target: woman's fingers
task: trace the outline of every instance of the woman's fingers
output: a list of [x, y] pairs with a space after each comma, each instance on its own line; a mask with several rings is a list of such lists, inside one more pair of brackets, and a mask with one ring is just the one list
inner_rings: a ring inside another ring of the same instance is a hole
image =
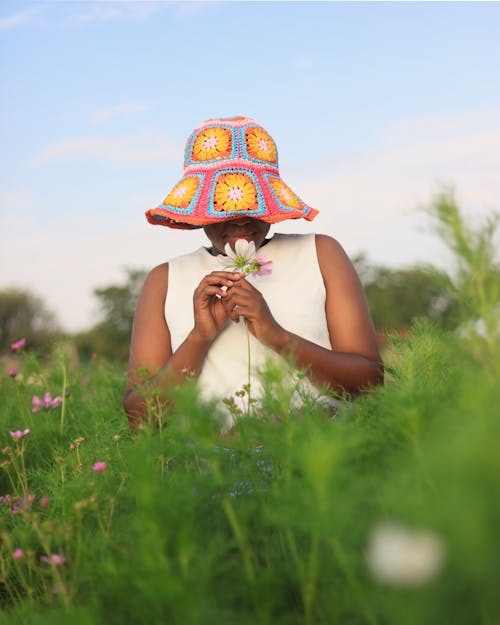
[[230, 272], [212, 272], [203, 278], [195, 291], [195, 298], [200, 297], [204, 299], [208, 299], [214, 296], [225, 297], [227, 290], [231, 288], [238, 283], [241, 279], [242, 274], [234, 274]]

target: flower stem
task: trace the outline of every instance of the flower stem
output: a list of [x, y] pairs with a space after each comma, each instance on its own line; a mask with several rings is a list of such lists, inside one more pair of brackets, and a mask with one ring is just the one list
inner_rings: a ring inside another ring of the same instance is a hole
[[61, 415], [60, 424], [60, 432], [63, 433], [64, 429], [65, 413], [66, 401], [67, 379], [66, 363], [65, 362], [64, 354], [61, 350], [61, 362], [63, 378], [62, 395]]
[[250, 333], [247, 320], [245, 320], [245, 324], [247, 337], [247, 379], [248, 377], [247, 384], [247, 393], [248, 397], [247, 402], [247, 416], [250, 416], [251, 394], [251, 356], [250, 337]]

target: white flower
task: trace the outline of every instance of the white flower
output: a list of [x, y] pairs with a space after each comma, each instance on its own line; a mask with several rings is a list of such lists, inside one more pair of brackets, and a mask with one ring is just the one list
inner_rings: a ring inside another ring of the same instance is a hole
[[422, 585], [432, 580], [441, 571], [445, 557], [445, 551], [441, 539], [430, 531], [414, 531], [392, 522], [382, 522], [375, 526], [370, 535], [366, 558], [368, 567], [374, 578], [382, 582], [399, 586], [414, 587]]
[[235, 244], [235, 251], [232, 250], [229, 243], [226, 244], [224, 250], [226, 255], [218, 255], [218, 259], [222, 265], [224, 271], [241, 272], [245, 274], [270, 275], [272, 262], [262, 255], [257, 255], [254, 242], [243, 239], [238, 239]]

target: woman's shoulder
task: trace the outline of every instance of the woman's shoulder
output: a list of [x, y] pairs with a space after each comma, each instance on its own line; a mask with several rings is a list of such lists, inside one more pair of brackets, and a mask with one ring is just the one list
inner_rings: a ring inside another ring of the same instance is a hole
[[168, 262], [164, 262], [151, 269], [146, 277], [143, 287], [142, 292], [149, 292], [149, 293], [166, 291], [168, 284], [168, 276], [169, 266]]
[[353, 265], [348, 255], [342, 245], [335, 239], [329, 235], [321, 234], [316, 234], [315, 239], [318, 262], [325, 282], [345, 279], [352, 280], [357, 280], [357, 274]]
[[315, 238], [316, 246], [321, 248], [342, 250], [344, 249], [337, 239], [333, 238], [332, 236], [321, 233], [315, 233]]

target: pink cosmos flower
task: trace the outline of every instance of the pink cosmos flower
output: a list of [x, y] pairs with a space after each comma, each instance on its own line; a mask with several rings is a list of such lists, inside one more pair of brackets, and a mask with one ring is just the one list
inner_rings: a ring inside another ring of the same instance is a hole
[[24, 553], [23, 549], [19, 548], [15, 548], [12, 554], [12, 555], [15, 560], [19, 560], [23, 559], [25, 554]]
[[95, 462], [92, 468], [95, 472], [104, 472], [108, 469], [107, 468], [106, 462], [102, 461], [97, 461], [99, 462]]
[[23, 348], [26, 344], [26, 339], [24, 338], [22, 338], [17, 341], [11, 344], [11, 346], [10, 346], [13, 351], [18, 351]]
[[52, 399], [50, 392], [46, 392], [42, 398], [36, 395], [32, 396], [32, 412], [36, 413], [43, 409], [48, 409], [55, 408], [62, 404], [62, 396], [57, 396]]
[[57, 407], [62, 404], [62, 400], [63, 401], [61, 396], [56, 396], [56, 397], [52, 399], [50, 406], [52, 408], [53, 408]]
[[61, 554], [52, 554], [49, 556], [41, 556], [40, 559], [43, 562], [47, 564], [55, 566], [55, 567], [63, 565], [67, 562], [67, 560], [65, 556]]
[[256, 254], [256, 260], [259, 267], [258, 271], [256, 272], [258, 276], [271, 275], [272, 273], [272, 261], [268, 259], [268, 258], [261, 254]]
[[8, 373], [9, 377], [13, 377], [12, 378], [16, 377], [17, 373], [16, 369], [15, 369], [11, 367], [11, 368], [8, 369]]
[[26, 436], [30, 433], [30, 429], [26, 427], [26, 429], [22, 431], [21, 430], [13, 431], [9, 431], [10, 435], [14, 441], [17, 441]]

